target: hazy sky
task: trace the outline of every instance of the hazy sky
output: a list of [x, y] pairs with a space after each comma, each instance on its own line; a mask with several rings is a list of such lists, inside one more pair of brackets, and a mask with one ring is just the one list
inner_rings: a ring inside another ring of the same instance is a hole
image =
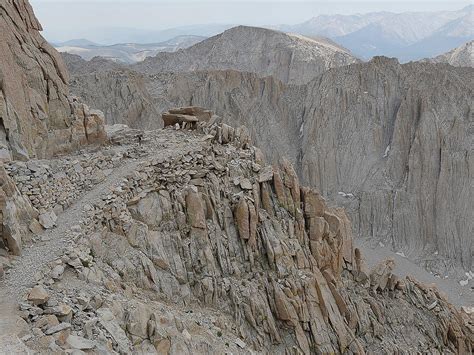
[[101, 0], [89, 1], [67, 0], [30, 0], [38, 17], [43, 25], [45, 37], [52, 41], [62, 41], [74, 38], [88, 38], [97, 41], [104, 29], [117, 28], [128, 28], [152, 30], [157, 30], [188, 25], [213, 23], [220, 24], [268, 25], [281, 24], [293, 24], [302, 22], [320, 14], [349, 14], [376, 11], [391, 11], [395, 12], [416, 11], [456, 10], [470, 4], [471, 0], [414, 0], [390, 1], [386, 0], [368, 1], [347, 0], [342, 2], [336, 1], [285, 1], [265, 0], [253, 1], [223, 0], [211, 2], [206, 2], [194, 0], [176, 0], [172, 1], [152, 0]]

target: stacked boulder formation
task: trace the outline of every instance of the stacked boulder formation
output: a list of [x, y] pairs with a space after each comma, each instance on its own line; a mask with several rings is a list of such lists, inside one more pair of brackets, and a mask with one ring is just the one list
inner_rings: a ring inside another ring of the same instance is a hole
[[[410, 278], [400, 278], [393, 274], [393, 260], [384, 261], [371, 271], [365, 268], [362, 254], [352, 246], [352, 226], [343, 209], [329, 206], [317, 191], [301, 186], [292, 165], [286, 159], [277, 165], [266, 164], [262, 151], [251, 144], [248, 131], [245, 127], [234, 128], [220, 123], [200, 123], [195, 128], [177, 130], [174, 126], [147, 133], [142, 147], [132, 138], [113, 149], [144, 149], [132, 171], [110, 188], [94, 195], [96, 199], [87, 203], [66, 234], [71, 237], [68, 246], [38, 270], [38, 277], [20, 294], [21, 341], [33, 351], [80, 351], [112, 353], [198, 354], [211, 352], [254, 353], [346, 353], [350, 354], [403, 352], [468, 353], [472, 351], [474, 339], [472, 315], [458, 311], [432, 286], [425, 286]], [[10, 169], [13, 179], [17, 182], [24, 169]], [[126, 170], [128, 160], [124, 159], [115, 169]], [[176, 115], [189, 115], [180, 109]]]
[[200, 107], [192, 106], [172, 109], [162, 114], [162, 118], [164, 127], [173, 126], [184, 129], [188, 128], [191, 129], [196, 129], [198, 122], [209, 122], [213, 115], [212, 111], [206, 110]]

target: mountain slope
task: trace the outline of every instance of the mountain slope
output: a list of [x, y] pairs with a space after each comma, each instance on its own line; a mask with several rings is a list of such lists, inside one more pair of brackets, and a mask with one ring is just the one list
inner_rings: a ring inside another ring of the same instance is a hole
[[120, 123], [129, 125], [131, 127], [139, 127], [143, 129], [151, 129], [160, 127], [159, 112], [153, 102], [150, 94], [145, 86], [145, 77], [139, 73], [134, 72], [122, 65], [99, 57], [86, 61], [79, 56], [66, 53], [62, 53], [64, 60], [70, 72], [74, 73], [70, 81], [73, 93], [103, 112], [107, 123], [112, 124]]
[[439, 29], [431, 35], [416, 43], [407, 47], [401, 51], [399, 55], [401, 59], [409, 60], [417, 58], [421, 58], [432, 57], [448, 51], [454, 47], [460, 46], [465, 43], [474, 39], [474, 11], [472, 10], [460, 18], [455, 19]]
[[430, 60], [431, 61], [437, 63], [447, 63], [454, 66], [467, 67], [474, 67], [474, 41], [470, 41], [444, 54], [438, 56]]
[[189, 47], [207, 38], [206, 37], [187, 35], [189, 36], [179, 36], [163, 42], [146, 44], [130, 43], [117, 44], [106, 46], [96, 44], [85, 41], [70, 41], [56, 46], [57, 51], [64, 53], [76, 54], [87, 60], [91, 59], [98, 56], [118, 62], [131, 64], [141, 61], [148, 57], [154, 56], [160, 52], [174, 52], [180, 49]]
[[239, 26], [226, 31], [219, 35], [208, 39], [189, 48], [175, 53], [161, 53], [153, 58], [148, 58], [134, 67], [135, 70], [148, 73], [189, 71], [194, 70], [218, 70], [231, 69], [256, 73], [261, 76], [267, 76], [272, 75], [285, 83], [305, 83], [324, 71], [331, 68], [359, 61], [344, 49], [327, 41], [320, 41], [297, 35], [293, 35], [266, 29], [253, 27]]
[[373, 13], [349, 15], [320, 15], [300, 24], [292, 25], [284, 25], [277, 27], [281, 30], [291, 32], [300, 33], [304, 35], [319, 35], [333, 38], [343, 36], [361, 29], [369, 24], [386, 18], [391, 13], [385, 12], [376, 12], [378, 13]]
[[[194, 104], [212, 108], [230, 124], [247, 124], [253, 138], [257, 141], [271, 161], [276, 161], [283, 156], [290, 158], [305, 183], [318, 187], [324, 195], [346, 207], [351, 215], [357, 236], [377, 240], [389, 245], [396, 251], [402, 250], [414, 260], [436, 273], [445, 274], [460, 265], [469, 271], [473, 263], [471, 241], [473, 199], [469, 187], [472, 170], [472, 121], [469, 114], [472, 110], [473, 70], [468, 68], [456, 68], [440, 64], [416, 63], [401, 65], [395, 60], [378, 58], [370, 62], [332, 69], [316, 78], [307, 85], [286, 85], [275, 79], [234, 71], [219, 71], [176, 73], [159, 73], [142, 77], [147, 91], [157, 112], [162, 112], [170, 107]], [[106, 94], [99, 89], [92, 73], [88, 76], [79, 76], [73, 89], [78, 95], [88, 94], [94, 97], [91, 102], [106, 111], [110, 105]], [[135, 119], [134, 127], [159, 124], [156, 120], [144, 122]]]
[[[259, 149], [252, 145], [245, 127], [232, 128], [224, 124], [199, 122], [197, 131], [170, 128], [143, 133], [143, 145], [137, 145], [135, 137], [125, 130], [120, 145], [111, 145], [102, 152], [91, 151], [50, 161], [48, 165], [64, 167], [62, 181], [70, 181], [74, 204], [59, 215], [57, 228], [40, 232], [41, 240], [35, 243], [11, 266], [0, 292], [0, 313], [4, 315], [0, 324], [0, 345], [8, 354], [13, 340], [39, 353], [85, 350], [103, 353], [163, 353], [168, 354], [251, 353], [358, 353], [431, 352], [435, 349], [444, 354], [459, 354], [472, 352], [473, 336], [469, 314], [455, 309], [435, 287], [422, 285], [412, 278], [401, 278], [393, 273], [393, 261], [383, 261], [370, 271], [366, 268], [360, 251], [353, 248], [350, 222], [342, 208], [329, 207], [317, 191], [301, 185], [291, 165], [286, 159], [273, 166], [266, 163]], [[104, 155], [113, 157], [115, 167], [88, 191], [86, 186], [73, 183], [103, 162]], [[20, 182], [29, 174], [29, 168], [11, 164], [12, 178]], [[54, 176], [49, 184], [54, 196], [61, 188]], [[42, 203], [55, 203], [54, 198], [44, 198]], [[29, 183], [41, 183], [33, 177]]]
[[[292, 165], [286, 158], [275, 164], [267, 163], [261, 150], [253, 145], [246, 126], [231, 127], [211, 112], [198, 107], [174, 108], [162, 116], [170, 127], [146, 132], [118, 125], [107, 128], [109, 145], [85, 146], [73, 153], [63, 150], [59, 156], [0, 163], [0, 349], [5, 353], [195, 354], [226, 353], [252, 354], [257, 353], [402, 353], [406, 352], [456, 354], [472, 353], [474, 343], [473, 316], [471, 308], [455, 309], [435, 286], [421, 284], [412, 278], [394, 275], [394, 260], [382, 261], [369, 272], [359, 249], [353, 247], [351, 223], [343, 208], [330, 207], [318, 191], [302, 185]], [[165, 100], [210, 100], [217, 94], [218, 104], [230, 110], [224, 119], [247, 119], [252, 112], [236, 117], [245, 102], [257, 111], [257, 96], [267, 115], [276, 132], [281, 127], [275, 116], [294, 112], [303, 122], [286, 122], [289, 128], [304, 123], [300, 138], [316, 129], [310, 122], [324, 127], [324, 111], [314, 116], [316, 106], [300, 112], [303, 100], [322, 103], [336, 122], [348, 112], [354, 97], [361, 103], [361, 78], [373, 78], [367, 88], [372, 96], [381, 88], [392, 99], [382, 109], [390, 110], [400, 91], [409, 103], [419, 97], [429, 108], [417, 104], [414, 118], [409, 104], [401, 103], [394, 136], [393, 142], [411, 137], [404, 126], [426, 127], [445, 114], [438, 105], [431, 109], [446, 93], [432, 85], [439, 82], [458, 101], [445, 109], [453, 116], [440, 130], [441, 134], [448, 126], [456, 137], [440, 137], [455, 151], [439, 160], [460, 159], [451, 169], [455, 173], [463, 168], [462, 145], [467, 123], [456, 122], [458, 115], [472, 111], [461, 95], [470, 70], [443, 65], [419, 64], [401, 67], [396, 62], [378, 59], [372, 63], [331, 70], [304, 86], [287, 86], [274, 78], [234, 71], [163, 73], [146, 78], [143, 86], [154, 98]], [[7, 110], [2, 112], [2, 122], [9, 122], [12, 112], [36, 108], [14, 97], [49, 98], [55, 93], [68, 100], [79, 137], [98, 142], [104, 137], [100, 119], [91, 124], [88, 109], [65, 92], [52, 92], [52, 84], [45, 93], [36, 87], [56, 72], [48, 67], [47, 48], [34, 43], [38, 27], [27, 1], [0, 2], [0, 29], [10, 30], [1, 41], [2, 64], [19, 76], [2, 71], [2, 84]], [[95, 80], [123, 82], [122, 91], [129, 87], [126, 77], [136, 75], [125, 67], [100, 59], [93, 61]], [[85, 73], [80, 57], [68, 56], [70, 66]], [[52, 136], [58, 132], [50, 116], [43, 116]], [[19, 139], [36, 117], [25, 116]], [[22, 254], [15, 236], [27, 237]], [[429, 80], [421, 84], [417, 74], [421, 67]], [[11, 77], [25, 84], [16, 94]], [[63, 144], [74, 143], [68, 126]], [[439, 80], [445, 69], [459, 74]], [[324, 129], [338, 141], [330, 122]], [[295, 132], [286, 129], [281, 135], [291, 137]], [[410, 150], [418, 155], [416, 138]], [[329, 94], [335, 84], [335, 95], [324, 95], [323, 88]], [[54, 50], [49, 55], [62, 63]], [[359, 123], [366, 118], [350, 115]], [[402, 155], [394, 148], [394, 160]], [[452, 196], [441, 196], [441, 200], [450, 201]], [[18, 64], [30, 64], [30, 71]], [[257, 125], [261, 115], [252, 118]], [[469, 204], [460, 207], [471, 212]], [[401, 88], [392, 83], [397, 78]], [[245, 100], [245, 93], [255, 101]]]

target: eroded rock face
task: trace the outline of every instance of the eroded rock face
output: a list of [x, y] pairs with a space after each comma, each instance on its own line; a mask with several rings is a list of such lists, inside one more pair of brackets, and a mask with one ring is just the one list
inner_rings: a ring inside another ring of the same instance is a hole
[[[410, 279], [400, 280], [392, 274], [393, 262], [389, 261], [368, 272], [363, 266], [360, 253], [353, 251], [351, 223], [342, 209], [329, 207], [317, 190], [302, 187], [290, 163], [286, 160], [268, 169], [258, 150], [248, 144], [246, 130], [214, 125], [205, 129], [205, 134], [186, 133], [169, 128], [163, 134], [178, 135], [190, 141], [189, 151], [169, 158], [159, 157], [149, 159], [90, 211], [83, 235], [62, 259], [83, 280], [95, 287], [105, 287], [117, 296], [120, 289], [127, 290], [125, 302], [116, 296], [99, 306], [85, 306], [97, 316], [101, 331], [111, 340], [108, 345], [92, 331], [88, 336], [85, 319], [80, 311], [73, 316], [74, 330], [92, 341], [77, 343], [128, 352], [146, 347], [153, 352], [194, 353], [218, 347], [218, 337], [233, 334], [242, 352], [251, 351], [287, 352], [293, 349], [306, 354], [317, 352], [351, 353], [404, 351], [409, 348], [416, 351], [467, 352], [472, 349], [472, 335], [461, 320], [459, 315], [435, 289], [423, 286]], [[175, 321], [171, 322], [152, 302], [135, 301], [136, 294], [173, 303], [184, 309], [211, 308], [227, 319], [225, 323], [217, 321], [219, 335], [215, 339], [200, 337], [178, 311], [174, 312]], [[259, 182], [260, 171], [266, 171], [265, 181]], [[227, 128], [229, 139], [224, 143], [223, 133]], [[79, 308], [70, 297], [70, 307]]]
[[[474, 216], [472, 189], [469, 182], [472, 178], [472, 111], [473, 69], [426, 63], [412, 63], [403, 65], [386, 58], [376, 58], [370, 62], [332, 69], [306, 85], [288, 86], [271, 77], [261, 79], [256, 74], [226, 71], [175, 73], [155, 73], [144, 80], [158, 112], [177, 106], [198, 105], [212, 109], [224, 122], [233, 126], [246, 125], [252, 138], [257, 141], [269, 160], [275, 162], [285, 156], [291, 161], [303, 182], [319, 189], [326, 198], [346, 207], [353, 223], [356, 236], [381, 241], [439, 273], [446, 271], [446, 267], [461, 266], [468, 271], [472, 266], [473, 247], [471, 241]], [[78, 75], [75, 89], [79, 93], [95, 91], [94, 81]], [[103, 109], [107, 109], [107, 102], [102, 101]], [[103, 97], [99, 89], [95, 97]]]
[[62, 56], [69, 69], [80, 77], [73, 75], [70, 82], [73, 94], [80, 97], [91, 106], [103, 111], [107, 124], [126, 124], [133, 128], [152, 129], [160, 127], [162, 123], [160, 117], [162, 112], [157, 110], [153, 103], [152, 97], [145, 87], [145, 79], [142, 74], [131, 71], [116, 63], [99, 58], [95, 58], [88, 62], [75, 55], [63, 53]]
[[103, 127], [103, 118], [95, 113], [91, 113], [86, 106], [77, 102], [68, 96], [68, 73], [59, 54], [51, 47], [39, 33], [42, 29], [27, 0], [14, 1], [10, 0], [1, 0], [0, 6], [0, 159], [4, 161], [14, 159], [26, 160], [33, 157], [47, 157], [59, 152], [75, 149], [86, 143], [104, 142], [105, 138]]
[[32, 220], [38, 216], [38, 212], [33, 207], [28, 199], [21, 195], [14, 182], [8, 175], [2, 163], [0, 163], [0, 227], [1, 231], [0, 238], [0, 243], [10, 251], [13, 255], [20, 255], [22, 250], [22, 240], [26, 239], [30, 234], [28, 227]]
[[263, 159], [261, 151], [250, 144], [248, 132], [244, 127], [234, 128], [225, 124], [201, 122], [189, 131], [172, 127], [147, 133], [141, 146], [128, 142], [130, 149], [144, 149], [140, 161], [112, 186], [95, 194], [94, 202], [88, 202], [76, 226], [64, 234], [74, 236], [66, 249], [39, 271], [38, 286], [26, 292], [32, 300], [20, 303], [21, 315], [27, 323], [26, 345], [39, 352], [79, 349], [101, 352], [187, 354], [231, 351], [237, 353], [267, 352], [272, 353], [389, 353], [407, 351], [451, 353], [466, 353], [472, 350], [474, 337], [469, 324], [471, 315], [458, 313], [433, 286], [424, 286], [411, 279], [402, 279], [393, 274], [393, 261], [384, 262], [370, 272], [365, 269], [362, 255], [352, 247], [351, 223], [343, 209], [329, 206], [319, 192], [301, 185], [294, 169], [287, 159], [271, 166]]
[[449, 66], [414, 63], [400, 66], [395, 60], [377, 58], [367, 64], [351, 66], [339, 71], [330, 71], [309, 87], [302, 124], [300, 172], [303, 179], [322, 191], [333, 200], [346, 206], [353, 221], [355, 233], [362, 237], [382, 240], [396, 250], [402, 250], [416, 260], [424, 258], [432, 260], [425, 265], [439, 272], [446, 259], [452, 264], [461, 265], [467, 270], [471, 270], [474, 252], [471, 240], [474, 216], [474, 198], [471, 184], [474, 152], [472, 111], [473, 107], [474, 70], [466, 68], [458, 69]]
[[209, 39], [175, 53], [160, 53], [153, 57], [147, 58], [142, 62], [133, 66], [134, 70], [151, 74], [162, 72], [182, 72], [206, 70], [226, 70], [231, 69], [240, 71], [257, 73], [261, 77], [272, 76], [285, 83], [294, 84], [305, 84], [328, 69], [358, 62], [360, 61], [347, 50], [328, 39], [316, 39], [294, 34], [288, 34], [278, 31], [261, 28], [245, 26], [237, 26]]

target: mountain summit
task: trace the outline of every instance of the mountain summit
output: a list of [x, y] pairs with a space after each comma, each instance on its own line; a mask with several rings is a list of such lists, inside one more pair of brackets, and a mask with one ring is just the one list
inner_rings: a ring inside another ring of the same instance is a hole
[[296, 84], [306, 83], [329, 68], [355, 63], [359, 61], [349, 51], [327, 39], [321, 38], [311, 38], [258, 27], [238, 26], [201, 42], [189, 48], [173, 53], [159, 53], [156, 57], [148, 58], [142, 63], [137, 64], [136, 69], [147, 73], [166, 72], [174, 72], [206, 70], [219, 70], [232, 69], [247, 72], [253, 72], [262, 77], [272, 75], [285, 83]]

